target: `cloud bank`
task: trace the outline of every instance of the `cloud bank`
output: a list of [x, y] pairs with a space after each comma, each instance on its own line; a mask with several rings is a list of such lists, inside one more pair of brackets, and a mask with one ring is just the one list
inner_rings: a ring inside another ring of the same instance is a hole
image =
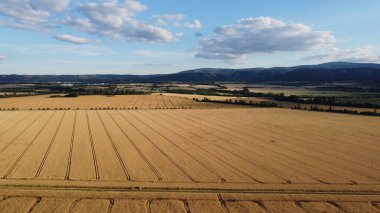
[[100, 3], [88, 3], [80, 4], [77, 9], [77, 14], [68, 18], [65, 22], [67, 25], [79, 30], [96, 35], [109, 37], [117, 40], [126, 41], [146, 41], [150, 42], [165, 41], [172, 41], [176, 39], [175, 35], [169, 31], [161, 27], [142, 21], [136, 19], [135, 14], [146, 10], [147, 6], [140, 3], [140, 2], [133, 0], [126, 0], [120, 4], [118, 1], [107, 1]]
[[139, 13], [146, 11], [148, 7], [137, 0], [106, 0], [102, 1], [90, 0], [75, 1], [65, 0], [2, 0], [0, 3], [0, 25], [14, 28], [18, 28], [42, 31], [50, 31], [60, 26], [69, 27], [84, 32], [120, 41], [157, 42], [164, 42], [175, 41], [183, 34], [179, 32], [173, 32], [165, 28], [172, 21], [177, 19], [178, 25], [173, 26], [179, 28], [183, 28], [200, 29], [201, 23], [198, 19], [193, 22], [185, 22], [185, 14], [164, 15], [153, 17], [158, 23], [150, 23], [147, 21], [141, 20], [136, 17]]
[[199, 47], [195, 56], [200, 58], [211, 59], [232, 60], [241, 59], [252, 53], [271, 53], [283, 51], [303, 51], [323, 48], [331, 46], [335, 41], [335, 39], [331, 32], [325, 31], [314, 31], [308, 26], [303, 24], [289, 23], [276, 19], [268, 17], [259, 17], [255, 18], [245, 18], [238, 21], [237, 24], [233, 25], [222, 26], [215, 29], [213, 34], [203, 39], [199, 43]]

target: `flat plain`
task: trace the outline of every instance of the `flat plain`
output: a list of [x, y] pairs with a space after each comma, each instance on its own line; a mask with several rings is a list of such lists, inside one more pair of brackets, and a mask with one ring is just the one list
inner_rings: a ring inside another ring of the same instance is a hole
[[73, 109], [126, 109], [124, 110], [133, 109], [178, 109], [201, 108], [224, 108], [226, 107], [230, 108], [234, 106], [220, 104], [200, 103], [184, 97], [166, 96], [155, 93], [151, 95], [148, 94], [144, 95], [125, 95], [105, 96], [97, 95], [73, 97], [72, 98], [66, 97], [61, 97], [51, 98], [50, 95], [41, 95], [20, 97], [6, 98], [0, 99], [0, 110], [7, 110], [16, 109], [23, 110], [29, 110], [48, 109], [52, 110]]
[[356, 116], [273, 108], [273, 109], [242, 108], [235, 109], [117, 110], [94, 110], [4, 111], [0, 113], [0, 212], [123, 212], [127, 211], [140, 212], [317, 212], [380, 212], [380, 206], [380, 120], [375, 117]]

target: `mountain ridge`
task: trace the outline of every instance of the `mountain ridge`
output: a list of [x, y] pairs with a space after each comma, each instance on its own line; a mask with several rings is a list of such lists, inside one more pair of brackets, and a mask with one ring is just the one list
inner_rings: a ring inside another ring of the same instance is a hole
[[139, 75], [121, 74], [98, 74], [74, 75], [0, 75], [0, 83], [38, 83], [61, 82], [101, 83], [116, 83], [139, 82], [186, 82], [190, 83], [211, 82], [245, 82], [249, 83], [262, 82], [320, 82], [347, 81], [380, 81], [380, 64], [370, 63], [332, 62], [328, 63], [313, 65], [302, 65], [290, 67], [254, 68], [235, 69], [225, 68], [203, 68], [188, 70], [170, 74]]

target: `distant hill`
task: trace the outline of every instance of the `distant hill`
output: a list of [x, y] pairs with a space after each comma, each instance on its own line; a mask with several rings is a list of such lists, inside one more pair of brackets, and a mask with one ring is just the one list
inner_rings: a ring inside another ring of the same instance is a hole
[[118, 82], [122, 83], [131, 82], [188, 82], [192, 83], [201, 82], [247, 82], [251, 83], [260, 82], [323, 82], [346, 81], [380, 81], [380, 64], [333, 62], [316, 65], [306, 65], [291, 67], [258, 68], [240, 69], [224, 69], [204, 68], [184, 71], [172, 74], [152, 75], [62, 75], [0, 75], [0, 83], [37, 83], [60, 82], [105, 83], [113, 83]]

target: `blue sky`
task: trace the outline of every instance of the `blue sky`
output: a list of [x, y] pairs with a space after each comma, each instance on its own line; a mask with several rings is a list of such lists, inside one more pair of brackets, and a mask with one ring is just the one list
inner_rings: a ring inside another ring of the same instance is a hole
[[1, 0], [0, 5], [0, 74], [78, 74], [101, 73], [126, 74], [169, 73], [190, 69], [205, 67], [225, 67], [232, 68], [289, 66], [303, 64], [314, 64], [334, 61], [365, 62], [380, 63], [380, 53], [380, 1], [370, 0], [359, 1], [355, 0], [335, 0], [331, 1], [311, 0], [182, 0], [64, 0]]

